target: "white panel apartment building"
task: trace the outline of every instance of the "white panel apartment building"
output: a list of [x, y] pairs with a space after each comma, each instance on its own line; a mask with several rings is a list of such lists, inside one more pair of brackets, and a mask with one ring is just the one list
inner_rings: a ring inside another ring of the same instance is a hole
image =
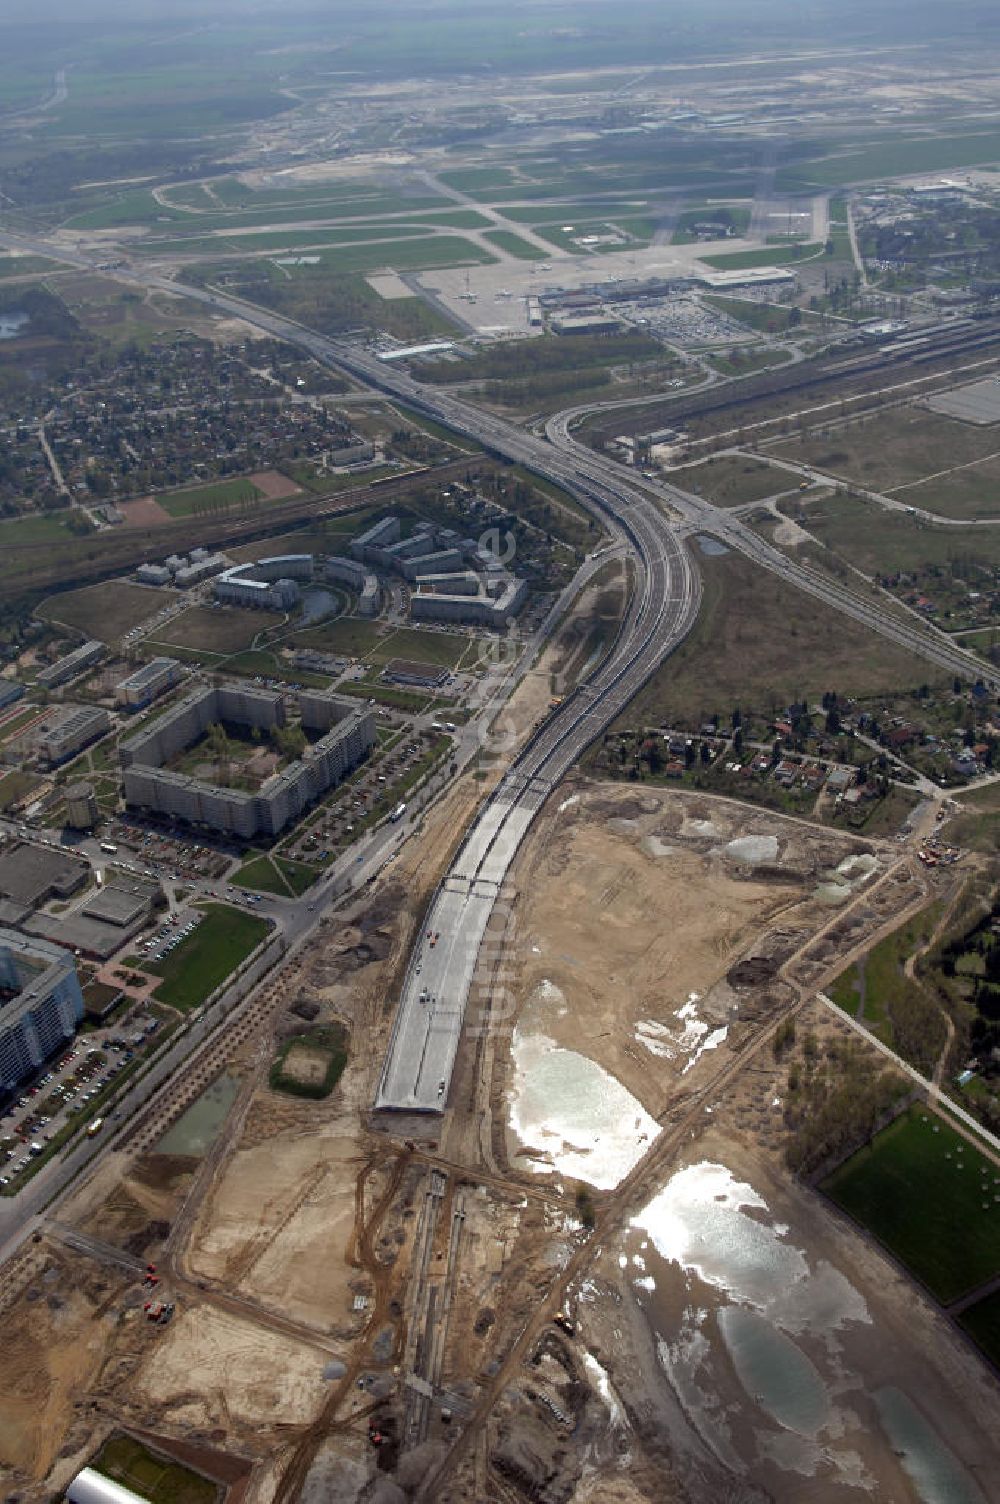
[[72, 956], [54, 944], [7, 929], [0, 929], [0, 1092], [9, 1093], [66, 1042], [72, 1039], [85, 1010], [81, 990]]
[[376, 739], [375, 715], [370, 707], [355, 700], [317, 691], [304, 691], [298, 696], [303, 728], [324, 733], [308, 747], [301, 758], [270, 777], [256, 792], [227, 788], [163, 768], [164, 763], [191, 744], [214, 723], [231, 722], [267, 730], [286, 723], [282, 695], [235, 684], [196, 690], [146, 733], [141, 733], [121, 745], [124, 789], [127, 805], [246, 838], [275, 835], [336, 784], [368, 754]]

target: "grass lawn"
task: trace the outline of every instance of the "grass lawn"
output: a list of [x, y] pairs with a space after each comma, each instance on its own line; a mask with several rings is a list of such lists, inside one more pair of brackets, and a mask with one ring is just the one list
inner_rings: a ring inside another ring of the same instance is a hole
[[927, 172], [933, 172], [995, 161], [1000, 155], [1000, 134], [993, 132], [985, 134], [968, 134], [948, 137], [935, 133], [916, 140], [898, 140], [875, 143], [863, 150], [795, 164], [779, 171], [776, 186], [780, 189], [809, 185], [835, 186]]
[[1000, 1367], [1000, 1292], [995, 1292], [969, 1308], [957, 1318], [962, 1327], [992, 1362], [995, 1366]]
[[252, 504], [262, 499], [263, 493], [255, 484], [243, 477], [165, 493], [159, 493], [156, 498], [159, 504], [175, 518], [218, 511], [226, 511], [233, 507]]
[[249, 649], [215, 661], [225, 673], [251, 677], [257, 677], [310, 687], [325, 688], [331, 681], [331, 676], [317, 673], [298, 668], [275, 652], [267, 649]]
[[942, 826], [942, 837], [951, 844], [965, 846], [972, 850], [992, 854], [1000, 852], [1000, 785], [989, 785], [962, 797], [957, 801], [962, 812]]
[[[1000, 538], [993, 529], [976, 529], [974, 536], [966, 529], [933, 525], [903, 512], [888, 511], [877, 503], [844, 494], [806, 495], [782, 503], [783, 514], [797, 517], [802, 510], [804, 527], [824, 546], [824, 551], [833, 551], [867, 575], [919, 570], [929, 566], [961, 566], [966, 560], [975, 565], [1000, 565]], [[966, 646], [981, 646], [965, 638]], [[788, 479], [794, 485], [794, 475]]]
[[492, 230], [486, 232], [484, 238], [502, 250], [519, 259], [526, 260], [545, 260], [548, 255], [545, 251], [512, 232], [504, 230]]
[[334, 1023], [291, 1038], [283, 1042], [270, 1070], [269, 1083], [272, 1089], [319, 1100], [329, 1095], [339, 1080], [348, 1061], [348, 1033], [342, 1024]]
[[796, 488], [797, 477], [788, 471], [770, 466], [766, 462], [743, 456], [721, 456], [692, 466], [687, 466], [671, 472], [669, 479], [683, 490], [691, 491], [718, 506], [728, 507], [756, 501], [779, 492]]
[[825, 1194], [871, 1233], [943, 1304], [957, 1299], [1000, 1271], [1000, 1204], [995, 1166], [929, 1110], [913, 1107], [861, 1149], [821, 1184]]
[[203, 907], [205, 916], [192, 933], [171, 953], [159, 961], [144, 963], [144, 969], [164, 978], [155, 993], [157, 1000], [183, 1012], [197, 1007], [239, 964], [266, 936], [270, 927], [267, 921], [220, 904], [209, 904]]
[[737, 555], [699, 557], [698, 566], [705, 582], [702, 608], [693, 630], [615, 722], [615, 729], [649, 725], [701, 725], [715, 712], [727, 718], [733, 707], [770, 716], [794, 699], [818, 698], [829, 688], [846, 695], [865, 696], [933, 682], [928, 664], [868, 632], [864, 628]]
[[29, 774], [19, 770], [13, 770], [0, 777], [0, 811], [4, 811], [25, 797], [39, 784], [40, 780]]
[[374, 623], [356, 618], [342, 618], [295, 633], [287, 642], [291, 646], [312, 648], [320, 651], [352, 657], [364, 657], [373, 652], [381, 641], [384, 632]]
[[727, 353], [717, 352], [710, 352], [704, 358], [711, 367], [720, 374], [727, 377], [746, 376], [757, 371], [784, 364], [791, 358], [790, 352], [783, 349], [741, 346], [730, 349]]
[[914, 404], [853, 420], [827, 429], [819, 427], [803, 437], [774, 444], [775, 452], [878, 492], [885, 492], [905, 504], [946, 516], [961, 518], [997, 517], [1000, 481], [1000, 442], [992, 425], [974, 426]]
[[471, 639], [461, 634], [429, 631], [418, 628], [402, 628], [387, 631], [376, 623], [356, 618], [344, 617], [294, 633], [287, 641], [287, 645], [365, 659], [373, 665], [381, 666], [395, 658], [402, 658], [447, 668], [453, 667], [475, 647]]
[[[315, 251], [320, 263], [302, 268], [287, 268], [294, 282], [304, 276], [307, 281], [315, 280], [316, 274], [367, 272], [388, 268], [398, 271], [416, 270], [470, 264], [491, 264], [497, 259], [476, 242], [457, 235], [429, 234], [407, 239], [390, 239], [333, 247]], [[225, 249], [224, 242], [216, 241], [210, 246], [213, 251]]]
[[836, 979], [830, 994], [833, 1000], [855, 1016], [862, 990], [865, 997], [861, 1020], [883, 1042], [898, 1049], [889, 1012], [889, 1003], [918, 985], [904, 975], [904, 962], [927, 943], [940, 916], [940, 904], [932, 904], [889, 935]]
[[148, 619], [176, 598], [178, 593], [171, 589], [155, 589], [117, 579], [112, 586], [100, 584], [51, 596], [40, 604], [35, 614], [44, 620], [63, 624], [107, 643], [116, 642], [135, 626]]
[[731, 226], [736, 237], [744, 237], [750, 222], [751, 210], [749, 205], [711, 205], [706, 204], [683, 211], [679, 217], [670, 243], [680, 245], [693, 243], [697, 239], [693, 227], [698, 224], [709, 224], [723, 226]]
[[155, 1454], [132, 1437], [119, 1434], [107, 1439], [93, 1464], [97, 1470], [138, 1493], [152, 1504], [214, 1504], [218, 1490], [213, 1482], [173, 1461]]
[[706, 264], [720, 270], [741, 270], [764, 266], [775, 266], [797, 261], [810, 259], [823, 253], [823, 246], [815, 243], [767, 247], [763, 249], [712, 255], [701, 258]]
[[705, 304], [733, 318], [759, 333], [780, 334], [797, 324], [800, 330], [818, 328], [821, 321], [814, 315], [797, 308], [781, 305], [710, 295], [703, 298]]
[[248, 647], [255, 637], [267, 627], [279, 621], [280, 617], [275, 613], [266, 613], [233, 607], [216, 610], [211, 607], [192, 607], [164, 625], [158, 634], [157, 643], [223, 654], [240, 651]]
[[233, 881], [245, 888], [255, 891], [269, 893], [284, 897], [298, 897], [310, 887], [319, 874], [315, 868], [282, 856], [271, 856], [263, 855], [246, 862], [237, 872]]

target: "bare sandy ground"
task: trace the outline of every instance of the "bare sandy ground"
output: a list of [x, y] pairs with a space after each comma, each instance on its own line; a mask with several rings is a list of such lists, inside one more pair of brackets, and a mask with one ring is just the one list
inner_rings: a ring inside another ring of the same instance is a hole
[[269, 500], [282, 499], [299, 493], [302, 489], [287, 476], [276, 470], [272, 469], [253, 473], [249, 476], [250, 481], [262, 492], [265, 498]]
[[146, 1402], [172, 1424], [215, 1427], [221, 1424], [266, 1425], [300, 1424], [310, 1419], [326, 1386], [322, 1376], [325, 1353], [272, 1332], [264, 1332], [232, 1315], [209, 1308], [181, 1313], [166, 1330], [158, 1333], [155, 1361], [145, 1366], [135, 1399]]
[[140, 527], [172, 522], [172, 517], [152, 495], [119, 504], [119, 508], [125, 519], [125, 525], [131, 527]]
[[[737, 959], [805, 937], [830, 916], [813, 898], [819, 871], [840, 861], [857, 844], [769, 812], [667, 790], [634, 790], [622, 784], [566, 788], [551, 801], [518, 861], [513, 880], [521, 896], [516, 936], [517, 994], [522, 1005], [547, 982], [561, 994], [545, 1012], [545, 1031], [557, 1043], [593, 1056], [657, 1117], [670, 1101], [697, 1041], [678, 1044], [686, 1029], [677, 1012], [694, 1001], [697, 1017], [713, 1028], [737, 1022], [746, 998], [725, 980]], [[736, 859], [729, 846], [750, 835], [773, 859], [753, 865]]]

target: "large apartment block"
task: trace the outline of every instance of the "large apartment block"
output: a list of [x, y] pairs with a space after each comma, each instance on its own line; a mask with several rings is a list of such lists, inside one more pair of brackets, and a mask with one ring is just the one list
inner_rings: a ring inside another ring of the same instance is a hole
[[175, 685], [180, 679], [180, 664], [178, 660], [167, 657], [157, 657], [145, 664], [117, 685], [115, 692], [116, 704], [131, 709], [141, 708], [151, 703], [156, 697]]
[[0, 929], [0, 1093], [9, 1093], [73, 1036], [85, 1010], [81, 990], [72, 956], [56, 945], [8, 929]]
[[91, 742], [107, 733], [111, 725], [110, 717], [106, 711], [98, 707], [83, 706], [73, 710], [40, 736], [38, 745], [41, 752], [52, 767], [66, 761]]
[[286, 723], [281, 694], [235, 685], [198, 689], [152, 728], [121, 744], [125, 798], [128, 805], [245, 838], [275, 835], [336, 784], [368, 754], [376, 739], [374, 711], [354, 700], [316, 691], [303, 691], [299, 699], [303, 728], [322, 733], [298, 760], [271, 776], [256, 792], [227, 788], [163, 768], [164, 763], [198, 739], [213, 723], [228, 722], [266, 729]]
[[107, 650], [104, 643], [96, 640], [88, 640], [38, 673], [36, 683], [45, 688], [52, 688], [64, 683], [99, 661], [106, 655]]

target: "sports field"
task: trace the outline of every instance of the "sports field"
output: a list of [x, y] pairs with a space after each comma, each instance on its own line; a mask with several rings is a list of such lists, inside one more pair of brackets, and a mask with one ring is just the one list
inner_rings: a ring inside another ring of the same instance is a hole
[[250, 505], [261, 499], [264, 493], [251, 481], [244, 478], [237, 478], [160, 494], [156, 498], [160, 506], [175, 518], [228, 510], [234, 506]]
[[129, 1488], [154, 1504], [214, 1504], [218, 1491], [214, 1483], [180, 1464], [153, 1453], [133, 1437], [117, 1433], [106, 1441], [93, 1465], [102, 1473]]
[[1000, 1273], [1000, 1170], [936, 1115], [922, 1107], [913, 1107], [877, 1136], [822, 1183], [824, 1193], [887, 1248], [943, 1305], [955, 1301]]

